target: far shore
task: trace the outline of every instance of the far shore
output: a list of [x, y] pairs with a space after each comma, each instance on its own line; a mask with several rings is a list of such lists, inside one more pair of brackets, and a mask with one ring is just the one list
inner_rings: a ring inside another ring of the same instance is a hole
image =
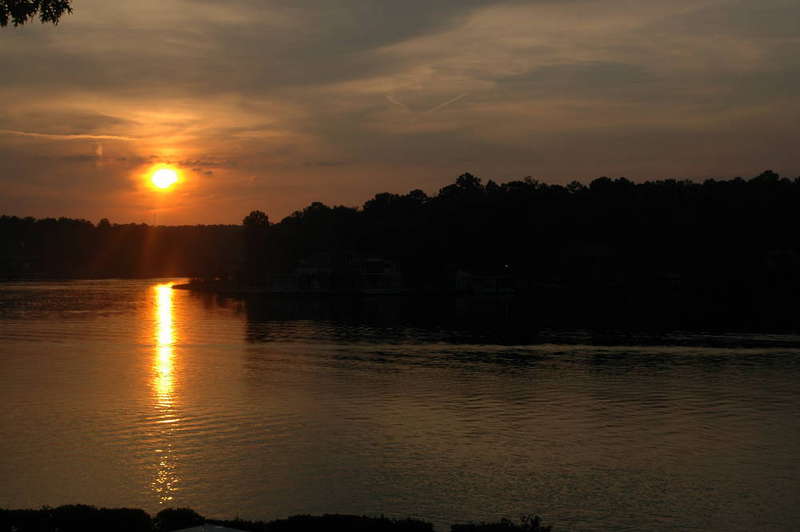
[[[233, 281], [223, 280], [200, 280], [172, 285], [173, 289], [212, 293], [231, 297], [257, 295], [326, 297], [331, 296], [408, 296], [412, 295], [431, 296], [449, 296], [470, 295], [470, 292], [465, 291], [441, 289], [435, 290], [414, 290], [404, 289], [382, 290], [320, 290], [310, 289], [306, 290], [274, 289], [267, 286], [242, 284]], [[508, 298], [514, 294], [508, 293], [491, 293], [482, 295]]]

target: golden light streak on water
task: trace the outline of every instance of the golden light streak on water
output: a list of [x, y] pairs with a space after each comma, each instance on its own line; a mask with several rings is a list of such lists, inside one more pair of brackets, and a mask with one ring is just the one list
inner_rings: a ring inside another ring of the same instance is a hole
[[168, 407], [172, 405], [172, 395], [174, 384], [173, 368], [174, 346], [176, 339], [173, 321], [173, 291], [170, 284], [160, 284], [153, 287], [156, 293], [155, 302], [155, 343], [156, 347], [155, 366], [155, 387], [158, 403], [163, 407]]
[[174, 410], [174, 362], [175, 352], [174, 348], [177, 338], [174, 323], [173, 289], [171, 283], [154, 285], [154, 325], [155, 347], [153, 367], [153, 385], [155, 406], [158, 414], [158, 422], [164, 444], [154, 451], [158, 454], [157, 472], [151, 486], [158, 498], [160, 504], [166, 504], [173, 501], [179, 480], [173, 455], [172, 436], [178, 419]]

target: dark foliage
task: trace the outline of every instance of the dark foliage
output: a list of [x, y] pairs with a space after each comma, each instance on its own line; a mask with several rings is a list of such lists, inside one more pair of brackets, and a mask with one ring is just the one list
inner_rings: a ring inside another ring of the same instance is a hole
[[327, 514], [322, 516], [299, 515], [285, 519], [268, 522], [238, 520], [222, 521], [208, 521], [217, 524], [236, 529], [254, 532], [433, 532], [433, 524], [414, 519], [395, 519], [348, 515]]
[[99, 509], [92, 506], [80, 505], [68, 505], [55, 508], [43, 508], [39, 510], [0, 510], [0, 531], [35, 532], [48, 532], [52, 531], [67, 532], [106, 532], [112, 530], [116, 532], [149, 532], [153, 530], [152, 520], [147, 513], [139, 509]]
[[15, 279], [46, 277], [136, 277], [183, 276], [237, 278], [241, 284], [267, 286], [292, 274], [302, 262], [323, 262], [334, 271], [358, 258], [377, 258], [397, 266], [406, 292], [426, 294], [448, 292], [460, 274], [499, 278], [517, 294], [508, 315], [539, 326], [611, 328], [677, 328], [775, 331], [800, 330], [800, 317], [793, 309], [800, 292], [800, 246], [796, 209], [800, 201], [800, 178], [790, 180], [768, 170], [753, 179], [709, 180], [702, 182], [668, 180], [634, 183], [626, 179], [598, 178], [589, 184], [549, 185], [529, 178], [498, 184], [466, 173], [431, 197], [418, 189], [405, 194], [380, 193], [359, 208], [314, 203], [273, 225], [262, 211], [252, 211], [239, 226], [153, 227], [133, 224], [119, 225], [103, 220], [96, 226], [84, 220], [0, 217], [0, 278]]
[[[33, 532], [166, 532], [199, 526], [205, 523], [214, 524], [243, 531], [260, 532], [433, 532], [433, 524], [415, 519], [394, 519], [379, 517], [331, 514], [319, 516], [301, 515], [268, 522], [240, 520], [207, 520], [189, 508], [169, 509], [161, 510], [153, 520], [146, 512], [138, 509], [107, 509], [81, 505], [69, 505], [56, 508], [45, 507], [39, 510], [0, 510], [0, 531]], [[541, 526], [538, 518], [524, 517], [521, 523], [517, 525], [505, 520], [499, 523], [474, 525], [453, 525], [453, 532], [550, 532], [550, 528]]]
[[624, 178], [598, 178], [589, 184], [549, 185], [529, 178], [500, 184], [465, 174], [431, 198], [419, 189], [404, 195], [383, 193], [366, 202], [360, 209], [314, 203], [268, 228], [265, 247], [269, 263], [261, 282], [289, 273], [303, 259], [322, 255], [334, 266], [353, 256], [373, 256], [392, 261], [402, 270], [407, 288], [420, 292], [451, 286], [457, 271], [508, 277], [516, 288], [522, 311], [539, 324], [612, 327], [616, 324], [658, 326], [666, 328], [705, 327], [732, 329], [799, 329], [800, 321], [792, 309], [800, 290], [800, 238], [797, 231], [797, 206], [800, 202], [800, 178], [790, 180], [768, 170], [755, 178], [698, 182], [669, 180], [634, 183]]
[[86, 220], [21, 218], [12, 216], [0, 216], [0, 279], [130, 277], [198, 276], [208, 277], [223, 276], [240, 268], [242, 230], [240, 226], [187, 226], [169, 227], [140, 224], [112, 224], [105, 218], [96, 226]]
[[243, 219], [245, 264], [244, 276], [249, 282], [263, 281], [265, 273], [268, 269], [266, 250], [266, 237], [269, 226], [269, 220], [267, 215], [261, 211], [253, 211]]
[[169, 532], [202, 525], [206, 521], [203, 517], [193, 510], [189, 508], [167, 508], [159, 512], [154, 519], [154, 529], [158, 532]]
[[362, 209], [329, 207], [317, 202], [271, 226], [267, 246], [270, 256], [280, 257], [273, 266], [276, 271], [291, 269], [297, 261], [316, 252], [340, 253], [357, 252], [376, 254], [401, 262], [405, 271], [430, 276], [433, 270], [463, 268], [476, 271], [501, 272], [510, 267], [517, 276], [546, 280], [613, 280], [609, 269], [627, 278], [712, 269], [724, 263], [739, 270], [742, 258], [749, 262], [766, 259], [765, 252], [796, 249], [794, 205], [800, 197], [800, 180], [781, 179], [775, 173], [767, 172], [752, 180], [708, 181], [703, 183], [669, 180], [635, 184], [625, 179], [599, 178], [590, 184], [548, 185], [529, 178], [498, 185], [491, 180], [484, 186], [479, 179], [467, 173], [432, 197], [417, 189], [405, 195], [382, 193], [365, 203]]
[[72, 12], [71, 4], [71, 0], [0, 0], [0, 26], [6, 26], [10, 23], [17, 26], [27, 23], [38, 15], [41, 22], [57, 24], [63, 15]]

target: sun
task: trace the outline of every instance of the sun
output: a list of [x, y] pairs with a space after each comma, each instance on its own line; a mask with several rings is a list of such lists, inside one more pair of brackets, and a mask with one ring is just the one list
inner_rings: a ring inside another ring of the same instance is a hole
[[171, 168], [160, 168], [153, 172], [150, 179], [153, 186], [159, 189], [165, 190], [169, 188], [178, 181], [178, 174], [176, 170]]

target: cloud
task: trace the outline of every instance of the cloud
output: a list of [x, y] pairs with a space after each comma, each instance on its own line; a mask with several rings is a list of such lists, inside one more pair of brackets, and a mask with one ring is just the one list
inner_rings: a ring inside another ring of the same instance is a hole
[[218, 168], [233, 168], [237, 166], [237, 162], [233, 160], [228, 160], [210, 157], [211, 158], [205, 158], [190, 160], [182, 160], [177, 163], [181, 166], [188, 167], [195, 169]]
[[525, 72], [498, 77], [493, 80], [501, 85], [511, 85], [523, 90], [557, 91], [562, 95], [564, 90], [573, 93], [584, 93], [613, 90], [624, 90], [634, 85], [655, 81], [655, 77], [642, 65], [608, 61], [582, 61], [574, 63], [561, 63], [541, 66]]
[[76, 133], [70, 134], [57, 134], [10, 130], [0, 129], [0, 135], [8, 135], [28, 137], [59, 140], [118, 140], [129, 141], [136, 140], [132, 137], [119, 136], [111, 135], [103, 135], [81, 134]]
[[797, 21], [800, 16], [800, 5], [792, 0], [761, 0], [756, 2], [749, 0], [731, 0], [712, 3], [687, 12], [679, 13], [665, 19], [661, 25], [662, 29], [672, 32], [696, 33], [701, 32], [706, 35], [728, 35], [737, 38], [796, 39], [798, 35]]
[[[439, 1], [199, 0], [116, 2], [85, 0], [58, 27], [34, 25], [0, 32], [0, 54], [5, 68], [0, 98], [9, 103], [0, 116], [0, 177], [9, 189], [23, 180], [62, 192], [48, 195], [53, 210], [88, 187], [107, 195], [95, 204], [111, 204], [131, 217], [139, 211], [124, 206], [148, 201], [136, 185], [143, 171], [157, 160], [178, 164], [194, 174], [175, 222], [237, 221], [256, 196], [275, 219], [302, 206], [309, 198], [356, 205], [381, 189], [420, 188], [432, 191], [467, 169], [491, 177], [535, 174], [553, 180], [618, 173], [644, 176], [641, 172], [747, 174], [759, 158], [787, 174], [800, 173], [787, 143], [771, 134], [800, 112], [800, 96], [792, 89], [800, 79], [800, 42], [794, 28], [800, 6], [787, 0], [683, 0], [633, 3], [627, 0], [443, 0]], [[34, 190], [17, 185], [13, 201], [0, 198], [0, 211], [27, 203], [47, 214], [46, 202], [19, 199]]]

